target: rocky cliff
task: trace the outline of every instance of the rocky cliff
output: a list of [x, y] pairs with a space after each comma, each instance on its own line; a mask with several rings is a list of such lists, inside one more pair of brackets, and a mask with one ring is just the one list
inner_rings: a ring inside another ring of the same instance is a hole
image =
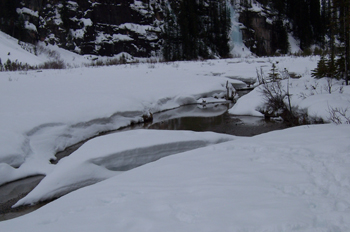
[[[0, 4], [0, 29], [22, 41], [34, 43], [39, 40], [62, 47], [80, 54], [92, 54], [106, 56], [112, 56], [121, 52], [126, 52], [137, 57], [149, 57], [161, 53], [165, 38], [162, 29], [172, 27], [169, 22], [165, 24], [166, 12], [180, 13], [175, 10], [169, 10], [173, 4], [168, 4], [181, 1], [170, 2], [168, 0], [39, 0], [2, 0]], [[239, 13], [239, 20], [244, 44], [251, 51], [259, 56], [270, 55], [288, 52], [288, 36], [285, 25], [280, 18], [267, 7], [255, 1], [248, 7], [244, 7], [240, 1], [226, 1], [231, 3]], [[206, 44], [210, 52], [215, 52], [210, 44]], [[211, 1], [207, 0], [201, 4], [209, 6]], [[181, 44], [181, 41], [175, 41], [175, 43]], [[174, 19], [179, 17], [175, 14]], [[206, 33], [207, 38], [211, 36]], [[219, 56], [213, 53], [214, 57]], [[206, 11], [201, 9], [202, 13]]]
[[251, 7], [251, 8], [240, 9], [240, 14], [239, 21], [244, 25], [241, 30], [244, 43], [250, 50], [250, 51], [259, 56], [274, 55], [280, 53], [284, 54], [288, 53], [289, 44], [288, 41], [288, 35], [286, 27], [283, 23], [281, 18], [279, 18], [277, 14], [273, 14], [270, 9], [260, 9], [258, 10]]
[[52, 44], [56, 44], [59, 46], [81, 54], [95, 54], [106, 56], [110, 56], [123, 52], [127, 52], [133, 56], [146, 57], [156, 54], [160, 49], [160, 38], [162, 15], [160, 5], [157, 1], [141, 0], [121, 0], [117, 1], [99, 0], [75, 0], [69, 1], [47, 0], [27, 0], [21, 2], [21, 6], [16, 9], [24, 17], [25, 27], [28, 32], [25, 40], [31, 42], [36, 39]]

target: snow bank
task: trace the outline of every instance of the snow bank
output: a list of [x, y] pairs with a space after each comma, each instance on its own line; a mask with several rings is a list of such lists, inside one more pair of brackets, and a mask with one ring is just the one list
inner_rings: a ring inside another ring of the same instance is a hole
[[[300, 109], [305, 109], [309, 116], [321, 118], [326, 122], [330, 122], [331, 113], [329, 112], [333, 109], [341, 109], [345, 110], [350, 108], [350, 86], [345, 86], [343, 81], [332, 80], [325, 78], [317, 80], [311, 77], [311, 72], [317, 63], [314, 58], [300, 59], [289, 59], [283, 58], [280, 60], [276, 58], [270, 61], [277, 64], [277, 70], [281, 73], [284, 69], [301, 77], [298, 79], [289, 78], [289, 89], [291, 96], [291, 105]], [[240, 98], [237, 102], [229, 111], [232, 114], [241, 115], [263, 116], [259, 111], [259, 108], [263, 108], [264, 102], [264, 97], [261, 90], [261, 87], [257, 87], [250, 93]], [[282, 89], [287, 93], [288, 80], [283, 80], [281, 83]], [[261, 67], [266, 78], [271, 71], [265, 67]], [[350, 110], [346, 110], [347, 117], [350, 117]]]
[[[155, 112], [175, 108], [181, 105], [217, 101], [212, 97], [223, 97], [226, 92], [225, 86], [227, 81], [234, 84], [254, 83], [257, 69], [268, 73], [271, 68], [272, 62], [278, 63], [278, 69], [286, 68], [291, 72], [306, 76], [317, 64], [317, 58], [301, 58], [280, 57], [270, 58], [211, 60], [199, 62], [178, 62], [168, 63], [123, 65], [111, 67], [66, 69], [67, 70], [51, 70], [20, 72], [0, 72], [0, 89], [2, 96], [0, 102], [3, 110], [0, 116], [0, 163], [5, 163], [17, 168], [25, 163], [29, 163], [33, 166], [25, 171], [22, 167], [15, 169], [16, 175], [7, 175], [4, 171], [0, 173], [0, 184], [28, 175], [32, 172], [45, 174], [52, 169], [49, 160], [53, 158], [55, 153], [71, 145], [91, 137], [102, 131], [112, 130], [128, 125], [134, 121], [140, 121], [142, 113]], [[63, 52], [54, 46], [48, 45], [48, 49], [55, 51], [68, 63], [75, 64], [82, 63], [86, 58], [67, 51]], [[243, 98], [235, 105], [235, 110], [241, 107], [240, 114], [260, 115], [255, 108], [254, 97], [242, 104]]]
[[257, 109], [263, 104], [263, 100], [259, 91], [260, 88], [255, 88], [254, 90], [247, 95], [240, 98], [237, 102], [229, 111], [231, 114], [240, 115], [248, 115], [252, 116], [263, 117], [263, 114], [258, 111]]
[[77, 190], [25, 216], [0, 223], [0, 231], [22, 231], [28, 228], [35, 231], [144, 231], [230, 231], [234, 232], [243, 231], [251, 232], [262, 231], [278, 232], [285, 231], [349, 231], [350, 219], [349, 215], [350, 201], [349, 144], [350, 126], [319, 125], [299, 127], [270, 133], [250, 138], [238, 138], [229, 142], [198, 149], [167, 157], [116, 176], [91, 186]]
[[58, 197], [84, 186], [92, 184], [119, 174], [122, 171], [126, 171], [142, 165], [159, 159], [163, 157], [213, 144], [232, 140], [235, 136], [217, 134], [209, 132], [203, 133], [184, 131], [167, 131], [145, 130], [136, 130], [102, 136], [91, 140], [86, 143], [75, 152], [69, 156], [60, 161], [53, 171], [46, 176], [35, 189], [17, 203], [15, 206], [26, 204], [33, 204], [38, 202]]
[[[208, 76], [198, 73], [197, 66], [192, 67], [193, 63], [182, 63], [181, 69], [171, 64], [157, 64], [151, 68], [146, 64], [131, 65], [110, 67], [57, 70], [51, 70], [20, 72], [0, 72], [0, 90], [3, 97], [0, 100], [2, 111], [0, 118], [0, 143], [2, 148], [0, 152], [0, 161], [16, 167], [20, 166], [24, 163], [31, 162], [36, 171], [44, 175], [50, 168], [49, 160], [53, 158], [55, 153], [73, 144], [93, 136], [102, 131], [114, 130], [141, 120], [142, 113], [155, 112], [175, 108], [185, 104], [194, 103], [202, 97], [212, 97], [225, 92], [226, 77]], [[12, 180], [5, 172], [0, 174], [0, 184]], [[15, 172], [22, 172], [22, 166]], [[44, 161], [45, 165], [35, 165]], [[29, 175], [23, 171], [23, 176]]]

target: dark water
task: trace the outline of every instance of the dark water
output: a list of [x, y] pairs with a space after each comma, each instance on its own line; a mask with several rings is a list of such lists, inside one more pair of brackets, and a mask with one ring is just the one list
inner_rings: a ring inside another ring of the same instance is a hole
[[29, 213], [41, 207], [44, 204], [40, 204], [33, 206], [24, 206], [16, 208], [11, 208], [15, 203], [26, 195], [45, 177], [41, 175], [37, 176], [28, 177], [23, 179], [8, 183], [4, 185], [0, 186], [0, 221], [7, 220]]
[[192, 105], [183, 107], [154, 115], [154, 119], [152, 123], [143, 126], [143, 128], [163, 130], [181, 130], [204, 131], [209, 131], [239, 136], [252, 136], [276, 130], [288, 128], [283, 122], [269, 121], [263, 118], [248, 116], [235, 116], [228, 113], [228, 109], [232, 106], [229, 104], [209, 104], [204, 107], [200, 105]]
[[[137, 129], [177, 130], [210, 131], [240, 136], [252, 136], [267, 132], [287, 128], [284, 123], [267, 121], [261, 118], [246, 116], [236, 116], [230, 115], [227, 111], [232, 106], [229, 102], [224, 104], [190, 105], [159, 113], [153, 114], [153, 122], [140, 125], [135, 125], [119, 130], [106, 133], [113, 133], [126, 130]], [[33, 206], [25, 206], [14, 209], [10, 207], [26, 195], [40, 182], [43, 176], [35, 176], [16, 181], [2, 186], [0, 186], [0, 221], [11, 219], [26, 214], [35, 210], [46, 203]], [[79, 148], [86, 141], [84, 141], [56, 154], [57, 160], [52, 163], [57, 163], [62, 158], [69, 155]]]

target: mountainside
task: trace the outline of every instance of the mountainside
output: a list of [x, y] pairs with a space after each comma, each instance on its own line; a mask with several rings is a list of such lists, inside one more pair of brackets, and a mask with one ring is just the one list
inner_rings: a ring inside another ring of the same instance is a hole
[[[109, 56], [125, 52], [138, 57], [147, 57], [163, 55], [166, 60], [178, 60], [185, 59], [223, 57], [228, 57], [233, 47], [239, 43], [231, 33], [236, 28], [243, 46], [257, 55], [273, 55], [277, 53], [285, 54], [290, 51], [288, 33], [299, 37], [304, 49], [315, 41], [307, 36], [308, 41], [304, 41], [299, 25], [284, 9], [278, 9], [277, 1], [257, 0], [189, 0], [185, 1], [179, 0], [170, 1], [166, 0], [120, 0], [114, 1], [96, 0], [4, 0], [0, 2], [0, 29], [6, 33], [22, 41], [33, 43], [40, 40], [80, 54], [89, 54]], [[286, 0], [284, 4], [288, 5], [288, 1]]]
[[[81, 54], [93, 54], [106, 56], [110, 56], [125, 51], [135, 56], [143, 57], [152, 55], [152, 52], [159, 50], [159, 35], [160, 31], [159, 10], [157, 5], [149, 3], [149, 1], [135, 1], [131, 0], [115, 1], [93, 1], [87, 0], [65, 1], [50, 0], [32, 1], [17, 1], [17, 4], [13, 3], [7, 7], [16, 7], [16, 12], [22, 19], [27, 33], [20, 35], [14, 30], [21, 31], [20, 27], [13, 29], [12, 36], [16, 37], [27, 42], [31, 42], [39, 40], [62, 47]], [[3, 27], [4, 31], [10, 34], [12, 32]], [[16, 19], [15, 14], [12, 18]]]

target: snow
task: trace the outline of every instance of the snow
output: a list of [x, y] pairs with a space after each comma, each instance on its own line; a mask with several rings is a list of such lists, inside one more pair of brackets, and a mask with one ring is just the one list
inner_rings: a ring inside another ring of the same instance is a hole
[[85, 33], [85, 31], [86, 33], [85, 28], [82, 29], [70, 30], [71, 33], [74, 38], [80, 38], [80, 39], [84, 38]]
[[[4, 231], [22, 231], [28, 228], [34, 231], [153, 231], [249, 231], [349, 231], [350, 227], [350, 198], [349, 159], [349, 142], [350, 129], [348, 125], [320, 125], [316, 126], [304, 126], [248, 138], [238, 137], [232, 141], [189, 151], [163, 158], [155, 162], [127, 171], [94, 185], [83, 188], [64, 196], [28, 215], [0, 223], [0, 229]], [[100, 148], [103, 154], [105, 146], [92, 148]]]
[[[48, 161], [53, 158], [55, 153], [73, 144], [93, 136], [102, 131], [113, 130], [128, 125], [133, 121], [141, 121], [143, 112], [156, 112], [177, 107], [189, 103], [195, 103], [198, 98], [215, 96], [226, 91], [225, 85], [228, 78], [216, 76], [206, 76], [197, 72], [197, 67], [193, 68], [193, 62], [185, 63], [180, 63], [182, 70], [169, 64], [158, 64], [153, 68], [149, 68], [147, 64], [132, 65], [96, 68], [86, 68], [59, 70], [51, 70], [20, 72], [0, 72], [1, 92], [4, 97], [0, 100], [2, 107], [0, 126], [0, 140], [1, 146], [0, 161], [16, 167], [21, 166], [13, 172], [23, 173], [22, 177], [27, 176], [29, 168], [34, 173], [46, 174], [52, 168]], [[5, 183], [20, 175], [7, 175], [3, 172], [0, 179], [0, 183]]]
[[251, 8], [249, 8], [249, 10], [255, 12], [259, 12], [263, 14], [264, 14], [263, 12], [263, 8], [261, 4], [258, 2], [254, 0], [249, 2], [251, 3]]
[[35, 25], [34, 24], [27, 21], [26, 20], [24, 27], [25, 25], [25, 28], [32, 31], [37, 32], [37, 29]]
[[113, 34], [113, 41], [129, 41], [133, 40], [132, 38], [127, 35], [124, 35], [119, 33], [117, 34]]
[[[282, 89], [286, 92], [289, 81], [289, 89], [291, 96], [291, 106], [301, 109], [299, 110], [305, 109], [309, 116], [323, 119], [326, 122], [330, 122], [330, 112], [334, 109], [341, 109], [346, 111], [346, 117], [350, 119], [350, 114], [349, 110], [350, 104], [350, 86], [344, 86], [342, 81], [333, 80], [326, 78], [318, 80], [312, 79], [311, 77], [309, 68], [306, 68], [301, 78], [297, 79], [282, 80]], [[261, 87], [257, 87], [250, 93], [240, 98], [237, 102], [229, 111], [231, 114], [242, 115], [263, 116], [258, 110], [264, 105], [264, 97], [262, 93]], [[277, 65], [279, 70], [283, 71], [284, 69], [291, 70], [289, 65], [293, 64], [299, 67], [303, 66], [299, 63], [302, 59], [297, 59], [287, 64], [279, 62]], [[300, 68], [298, 73], [302, 73]], [[347, 122], [343, 118], [343, 123]], [[268, 75], [265, 71], [265, 77]]]
[[141, 35], [147, 35], [148, 30], [149, 31], [153, 31], [160, 32], [160, 30], [159, 28], [148, 25], [143, 25], [131, 23], [125, 23], [118, 26], [120, 27], [118, 28], [122, 29], [126, 29], [134, 32]]
[[145, 4], [140, 1], [135, 0], [133, 4], [130, 4], [131, 9], [132, 9], [138, 12], [143, 15], [147, 15], [149, 12], [147, 11], [147, 7], [143, 5]]
[[[60, 48], [56, 45], [46, 44], [42, 42], [38, 42], [37, 47], [37, 51], [38, 55], [34, 55], [34, 47], [35, 46], [21, 42], [31, 49], [26, 50], [19, 45], [18, 40], [0, 31], [0, 55], [1, 63], [4, 64], [9, 58], [12, 62], [16, 61], [33, 66], [42, 64], [47, 61], [63, 60], [66, 66], [70, 67], [81, 66], [85, 63], [90, 63], [87, 59], [82, 56], [77, 54]], [[2, 74], [1, 78], [6, 77], [7, 74]], [[11, 79], [10, 75], [7, 77]], [[31, 50], [31, 52], [27, 51]]]
[[[212, 144], [233, 140], [233, 136], [223, 135], [208, 132], [204, 133], [180, 131], [175, 132], [167, 131], [137, 130], [103, 136], [89, 141], [70, 156], [61, 161], [53, 171], [47, 175], [35, 189], [24, 198], [19, 201], [16, 206], [24, 204], [31, 204], [61, 196], [66, 193], [84, 186], [92, 184], [119, 174], [121, 171], [125, 171], [159, 159], [163, 157]], [[135, 148], [135, 141], [138, 142]]]
[[94, 25], [93, 24], [92, 20], [89, 18], [81, 18], [80, 21], [82, 21], [85, 27], [90, 26]]
[[97, 36], [96, 35], [96, 40], [94, 40], [98, 43], [107, 42], [113, 43], [111, 42], [126, 41], [131, 41], [134, 39], [130, 37], [130, 36], [118, 33], [116, 34], [110, 35], [103, 32], [99, 32]]
[[289, 32], [288, 37], [288, 41], [290, 46], [289, 51], [291, 54], [295, 54], [296, 53], [301, 52], [300, 45], [299, 47], [299, 43]]
[[258, 111], [258, 108], [263, 104], [263, 100], [260, 95], [261, 95], [259, 92], [259, 88], [256, 88], [249, 94], [239, 99], [235, 105], [229, 110], [231, 114], [240, 115], [248, 115], [260, 117], [263, 117], [263, 114]]
[[18, 44], [18, 40], [0, 31], [0, 58], [3, 65], [8, 59], [12, 61], [18, 60], [18, 62], [27, 63], [33, 65], [39, 64], [45, 62], [46, 60], [36, 56], [25, 50], [21, 48], [22, 47]]
[[71, 32], [74, 38], [83, 38], [86, 32], [86, 27], [91, 26], [92, 26], [93, 23], [92, 23], [91, 19], [84, 18], [78, 19], [75, 17], [73, 18], [71, 18], [71, 20], [76, 21], [82, 22], [84, 25], [84, 27], [80, 29], [75, 29], [77, 30], [70, 29]]
[[16, 11], [18, 14], [27, 14], [38, 18], [39, 16], [39, 15], [38, 11], [34, 11], [28, 8], [24, 7], [20, 8], [17, 8]]
[[[68, 157], [64, 158], [56, 165], [50, 163], [56, 152], [76, 143], [92, 137], [103, 131], [114, 130], [142, 120], [142, 115], [176, 108], [180, 105], [215, 101], [226, 92], [226, 83], [244, 86], [244, 82], [254, 84], [257, 70], [267, 76], [274, 62], [279, 71], [288, 70], [301, 78], [289, 80], [292, 104], [308, 110], [309, 114], [329, 118], [329, 107], [347, 108], [350, 104], [350, 89], [340, 81], [329, 82], [327, 78], [317, 80], [311, 79], [311, 72], [316, 66], [319, 57], [294, 57], [244, 58], [190, 62], [157, 63], [153, 64], [142, 63], [105, 67], [83, 67], [86, 58], [50, 45], [46, 49], [58, 52], [59, 58], [75, 67], [62, 70], [49, 70], [10, 72], [0, 72], [0, 147], [0, 184], [38, 174], [46, 175], [41, 183], [15, 206], [28, 204], [65, 195], [30, 214], [14, 219], [0, 222], [0, 231], [65, 231], [228, 231], [232, 232], [289, 231], [350, 231], [350, 194], [349, 147], [350, 126], [333, 124], [301, 126], [251, 137], [238, 137], [208, 132], [135, 130], [101, 136], [90, 140]], [[44, 52], [36, 56], [22, 49], [14, 39], [0, 32], [0, 51], [2, 62], [8, 57], [34, 65], [52, 59]], [[257, 110], [263, 103], [258, 88], [241, 98], [229, 113], [262, 116]], [[177, 117], [181, 113], [174, 110], [167, 118]], [[211, 113], [216, 116], [224, 110], [219, 107]], [[285, 89], [288, 83], [285, 79], [282, 83]], [[156, 121], [165, 120], [155, 117]]]

